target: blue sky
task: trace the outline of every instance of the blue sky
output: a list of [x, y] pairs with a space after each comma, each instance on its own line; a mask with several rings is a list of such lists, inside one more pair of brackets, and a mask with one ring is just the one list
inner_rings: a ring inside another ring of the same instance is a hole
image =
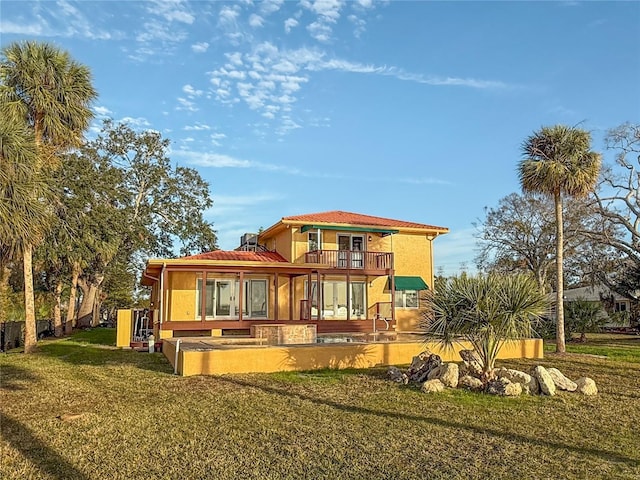
[[[209, 181], [215, 205], [205, 216], [216, 225], [221, 249], [236, 248], [241, 234], [270, 226], [284, 216], [330, 210], [344, 210], [448, 227], [452, 232], [435, 241], [435, 264], [449, 274], [458, 272], [463, 262], [473, 268], [475, 221], [483, 217], [484, 207], [496, 206], [500, 198], [519, 189], [516, 168], [523, 139], [543, 125], [579, 123], [592, 132], [595, 149], [602, 149], [605, 131], [626, 121], [637, 122], [640, 112], [640, 2], [395, 2], [322, 0], [241, 2], [125, 1], [2, 1], [0, 8], [1, 45], [17, 40], [38, 39], [54, 43], [91, 68], [100, 97], [94, 105], [97, 129], [103, 116], [125, 121], [138, 128], [157, 130], [172, 141], [171, 160], [197, 169]], [[612, 152], [604, 152], [606, 161], [613, 160]]]

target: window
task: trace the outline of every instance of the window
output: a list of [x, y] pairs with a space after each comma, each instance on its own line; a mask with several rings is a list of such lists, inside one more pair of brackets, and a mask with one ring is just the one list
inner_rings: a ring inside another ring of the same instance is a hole
[[308, 251], [310, 252], [320, 250], [322, 249], [322, 233], [317, 231], [314, 232], [309, 230], [308, 235]]
[[[359, 318], [365, 315], [366, 295], [365, 282], [351, 282], [350, 295], [347, 294], [347, 283], [343, 281], [324, 281], [321, 285], [321, 294], [322, 318], [346, 319], [348, 310], [351, 309], [350, 318]], [[311, 299], [312, 313], [314, 316], [318, 314], [317, 281], [312, 281]], [[304, 289], [306, 298], [307, 286], [307, 281], [305, 281]]]
[[417, 290], [395, 290], [395, 307], [400, 308], [419, 308], [419, 296]]
[[618, 312], [624, 312], [628, 310], [628, 303], [625, 301], [616, 301], [615, 304], [615, 311]]
[[[223, 318], [238, 318], [239, 306], [239, 281], [231, 279], [221, 279], [207, 278], [204, 296], [206, 300], [205, 305], [205, 315], [206, 319]], [[267, 279], [249, 279], [244, 281], [243, 302], [243, 315], [252, 318], [267, 317], [267, 302], [268, 298], [267, 287]], [[202, 304], [201, 300], [203, 296], [202, 287], [202, 278], [198, 277], [196, 287], [196, 304], [195, 319], [201, 319]]]
[[[206, 299], [205, 310], [205, 315], [208, 319], [213, 317], [213, 308], [214, 292], [215, 280], [207, 277], [206, 286], [206, 291], [204, 295]], [[195, 316], [196, 320], [201, 318], [201, 311], [202, 305], [201, 301], [202, 297], [202, 278], [197, 278], [196, 295], [196, 307]]]
[[244, 282], [245, 288], [244, 297], [243, 314], [253, 318], [260, 317], [267, 317], [267, 280], [247, 280]]

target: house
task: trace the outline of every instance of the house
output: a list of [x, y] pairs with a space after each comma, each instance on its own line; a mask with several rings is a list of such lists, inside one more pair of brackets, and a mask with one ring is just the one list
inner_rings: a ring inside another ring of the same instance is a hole
[[433, 286], [433, 241], [440, 235], [448, 233], [448, 228], [341, 211], [317, 213], [285, 217], [259, 234], [243, 235], [240, 247], [233, 251], [215, 251], [174, 259], [150, 259], [142, 275], [142, 284], [151, 288], [150, 323], [157, 339], [191, 336], [216, 336], [249, 333], [252, 326], [274, 323], [315, 325], [318, 333], [345, 332], [369, 332], [379, 330], [412, 331], [417, 329], [420, 318], [420, 292]]
[[[606, 286], [599, 284], [573, 288], [564, 290], [564, 298], [565, 302], [569, 302], [579, 300], [584, 300], [592, 302], [602, 302], [601, 316], [607, 317], [608, 321], [604, 325], [608, 327], [628, 327], [631, 316], [631, 300], [614, 292]], [[610, 315], [612, 313], [617, 315]]]

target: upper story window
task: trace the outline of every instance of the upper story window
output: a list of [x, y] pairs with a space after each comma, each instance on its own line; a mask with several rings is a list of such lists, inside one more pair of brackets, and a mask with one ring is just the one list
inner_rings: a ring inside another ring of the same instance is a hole
[[314, 251], [322, 249], [322, 232], [314, 231], [308, 231], [308, 251]]

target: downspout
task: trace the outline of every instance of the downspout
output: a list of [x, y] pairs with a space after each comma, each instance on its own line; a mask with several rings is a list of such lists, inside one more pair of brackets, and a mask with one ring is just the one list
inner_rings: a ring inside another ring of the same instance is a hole
[[166, 263], [163, 262], [160, 274], [160, 285], [159, 308], [159, 322], [162, 326], [164, 314], [163, 316], [164, 300], [164, 278]]
[[435, 235], [433, 236], [427, 236], [428, 241], [429, 239], [430, 245], [430, 284], [429, 286], [433, 291], [434, 287], [434, 266], [433, 245], [433, 240], [439, 236], [439, 233], [435, 233]]

